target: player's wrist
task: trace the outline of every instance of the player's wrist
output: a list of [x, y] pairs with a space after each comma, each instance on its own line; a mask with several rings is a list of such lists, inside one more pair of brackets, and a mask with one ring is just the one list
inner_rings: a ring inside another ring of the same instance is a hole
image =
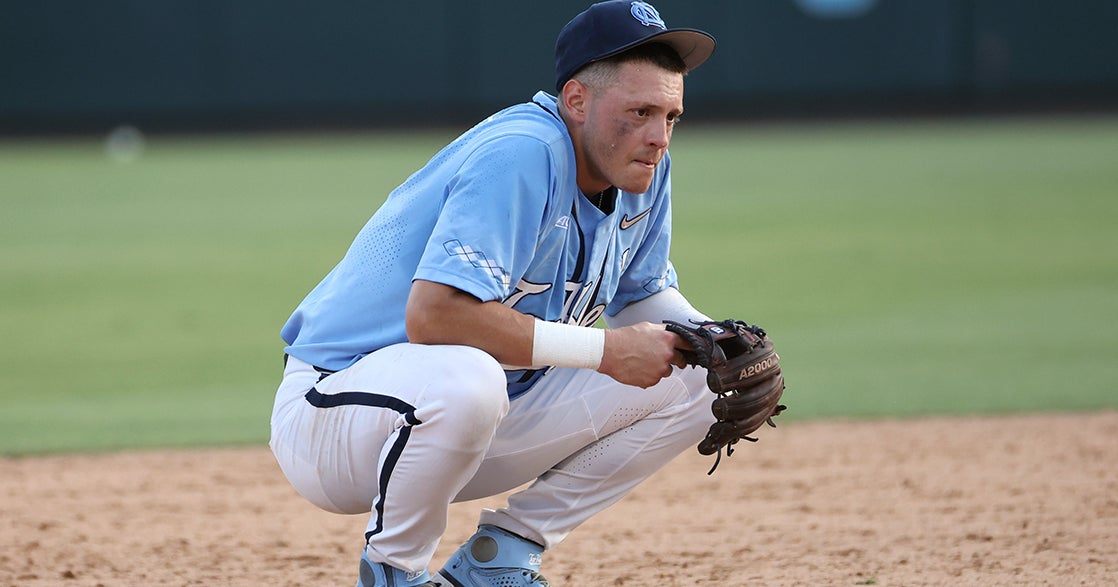
[[605, 346], [605, 331], [601, 329], [539, 320], [535, 320], [534, 324], [532, 358], [532, 364], [537, 367], [550, 366], [584, 368], [597, 370], [602, 362]]

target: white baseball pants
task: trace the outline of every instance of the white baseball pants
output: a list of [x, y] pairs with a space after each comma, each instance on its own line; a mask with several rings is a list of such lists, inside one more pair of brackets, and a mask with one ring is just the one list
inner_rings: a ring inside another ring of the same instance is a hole
[[371, 513], [367, 534], [369, 559], [410, 571], [426, 569], [446, 528], [449, 503], [496, 495], [532, 481], [532, 485], [511, 495], [506, 508], [482, 511], [480, 522], [497, 525], [550, 548], [560, 542], [577, 526], [614, 503], [680, 453], [698, 443], [712, 422], [704, 369], [679, 369], [648, 390], [622, 385], [607, 376], [585, 369], [554, 369], [525, 394], [509, 403], [503, 369], [489, 354], [467, 346], [402, 344], [383, 348], [342, 371], [327, 376], [294, 357], [289, 358], [275, 401], [270, 445], [284, 474], [298, 492], [321, 509], [344, 514]]

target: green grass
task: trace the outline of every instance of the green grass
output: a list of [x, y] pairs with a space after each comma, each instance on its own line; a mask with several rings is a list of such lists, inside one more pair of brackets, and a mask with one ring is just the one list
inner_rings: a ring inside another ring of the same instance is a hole
[[[687, 227], [677, 256], [686, 289], [698, 302], [769, 325], [783, 352], [793, 406], [805, 416], [871, 416], [1080, 409], [1118, 406], [1118, 337], [1109, 326], [1118, 321], [1118, 135], [1118, 120], [1090, 120], [814, 127], [702, 135], [697, 140], [679, 166], [677, 184], [700, 186], [691, 200], [677, 199], [678, 222]], [[740, 270], [721, 291], [706, 286], [722, 267]], [[726, 262], [752, 243], [760, 243], [752, 260]], [[730, 211], [697, 230], [712, 208]], [[734, 243], [719, 244], [725, 232], [743, 231]], [[719, 177], [704, 194], [705, 177]]]
[[[743, 317], [769, 328], [785, 361], [791, 419], [1118, 408], [1118, 230], [1118, 118], [1039, 120], [679, 128], [673, 147], [676, 231], [673, 256], [687, 296], [711, 315]], [[0, 142], [0, 454], [264, 442], [281, 359], [278, 330], [293, 307], [341, 255], [354, 234], [385, 196], [454, 134], [449, 131], [414, 135], [150, 139], [143, 157], [131, 163], [113, 162], [98, 141]]]

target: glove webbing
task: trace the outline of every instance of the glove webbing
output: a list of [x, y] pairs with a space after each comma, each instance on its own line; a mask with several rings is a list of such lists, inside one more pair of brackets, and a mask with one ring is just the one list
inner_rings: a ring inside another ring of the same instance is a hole
[[[758, 442], [758, 439], [750, 436], [742, 436], [729, 441], [724, 447], [726, 451], [726, 456], [729, 457], [734, 453], [733, 445], [743, 439], [753, 443]], [[776, 428], [777, 426], [772, 418], [781, 414], [788, 407], [782, 404], [778, 404], [774, 409], [772, 415], [766, 419], [766, 423], [771, 427]], [[722, 447], [720, 447], [716, 454], [716, 460], [706, 475], [711, 476], [720, 463], [722, 456]], [[720, 393], [718, 397], [725, 397], [726, 393]]]

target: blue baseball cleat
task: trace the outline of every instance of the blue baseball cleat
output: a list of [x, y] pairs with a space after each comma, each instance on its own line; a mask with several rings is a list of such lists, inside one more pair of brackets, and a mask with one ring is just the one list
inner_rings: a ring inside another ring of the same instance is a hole
[[492, 525], [481, 525], [476, 533], [453, 554], [442, 569], [436, 574], [435, 579], [443, 582], [444, 587], [549, 587], [549, 583], [539, 572], [543, 550], [542, 546]]
[[359, 577], [356, 587], [441, 587], [440, 583], [431, 580], [430, 573], [426, 570], [416, 573], [409, 573], [403, 570], [380, 563], [374, 563], [369, 560], [364, 552], [360, 560]]

